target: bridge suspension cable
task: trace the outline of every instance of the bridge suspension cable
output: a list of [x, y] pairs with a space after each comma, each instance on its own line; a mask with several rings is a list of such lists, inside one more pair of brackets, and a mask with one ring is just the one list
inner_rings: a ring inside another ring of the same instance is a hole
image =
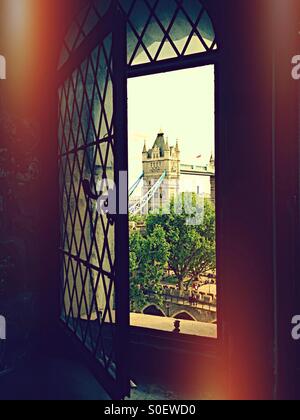
[[134, 215], [135, 215], [142, 212], [142, 211], [153, 197], [160, 187], [164, 180], [166, 176], [166, 171], [164, 171], [162, 175], [159, 179], [152, 187], [139, 201], [129, 208], [129, 212]]
[[129, 190], [129, 197], [131, 197], [139, 185], [144, 176], [144, 174], [143, 172], [131, 187]]

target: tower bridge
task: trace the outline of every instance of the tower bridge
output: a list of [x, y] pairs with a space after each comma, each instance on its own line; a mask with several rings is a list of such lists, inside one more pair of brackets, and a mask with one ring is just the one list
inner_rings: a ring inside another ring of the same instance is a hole
[[183, 164], [181, 164], [180, 167], [180, 174], [183, 175], [199, 176], [204, 177], [215, 177], [215, 172], [211, 170], [207, 167], [191, 165]]
[[[202, 177], [210, 177], [210, 199], [214, 204], [215, 200], [215, 163], [212, 155], [208, 166], [201, 166], [185, 164], [181, 164], [181, 154], [178, 140], [175, 146], [170, 146], [168, 139], [166, 139], [164, 134], [161, 130], [158, 134], [152, 148], [148, 150], [145, 142], [142, 154], [143, 171], [141, 175], [129, 190], [129, 198], [133, 195], [138, 186], [143, 182], [142, 195], [139, 200], [130, 204], [130, 214], [137, 214], [142, 213], [144, 209], [153, 210], [153, 206], [162, 208], [169, 204], [171, 200], [181, 192], [187, 192], [181, 189], [181, 176]], [[194, 192], [200, 195], [199, 187]]]

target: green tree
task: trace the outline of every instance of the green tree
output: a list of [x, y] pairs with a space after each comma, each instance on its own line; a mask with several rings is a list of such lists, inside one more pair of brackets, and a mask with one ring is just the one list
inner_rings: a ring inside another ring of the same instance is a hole
[[181, 291], [188, 287], [193, 280], [202, 275], [207, 275], [216, 269], [215, 219], [215, 211], [213, 206], [209, 200], [205, 200], [201, 218], [197, 223], [191, 224], [194, 215], [186, 209], [179, 214], [177, 203], [173, 200], [170, 210], [170, 214], [164, 214], [162, 213], [149, 215], [147, 221], [147, 234], [151, 236], [156, 231], [157, 227], [161, 227], [165, 233], [166, 240], [169, 245], [168, 269], [176, 276]]
[[149, 235], [144, 236], [139, 232], [133, 232], [130, 236], [130, 283], [131, 303], [133, 311], [141, 311], [149, 302], [149, 293], [151, 293], [151, 303], [162, 305], [162, 281], [164, 277], [165, 271], [169, 256], [169, 246], [166, 240], [165, 233], [162, 227], [156, 226]]
[[129, 217], [129, 222], [144, 223], [146, 222], [146, 217], [147, 216], [138, 214], [136, 215], [130, 214]]

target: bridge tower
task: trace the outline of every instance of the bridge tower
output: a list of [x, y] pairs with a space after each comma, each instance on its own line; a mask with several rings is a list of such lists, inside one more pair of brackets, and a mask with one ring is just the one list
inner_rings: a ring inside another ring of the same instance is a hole
[[164, 172], [166, 174], [164, 182], [149, 204], [148, 210], [152, 210], [168, 206], [172, 198], [178, 195], [180, 190], [180, 155], [179, 142], [177, 141], [175, 146], [169, 146], [168, 138], [166, 140], [164, 133], [160, 130], [152, 148], [153, 149], [147, 150], [146, 141], [143, 150], [143, 165], [144, 179], [143, 194], [146, 194], [160, 178]]

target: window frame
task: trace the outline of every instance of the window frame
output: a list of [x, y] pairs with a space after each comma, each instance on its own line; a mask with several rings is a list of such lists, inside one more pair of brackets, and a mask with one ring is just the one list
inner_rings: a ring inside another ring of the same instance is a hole
[[[126, 86], [122, 83], [126, 78], [126, 23], [122, 15], [112, 2], [110, 9], [89, 34], [78, 48], [73, 51], [68, 61], [58, 70], [55, 87], [57, 92], [64, 83], [104, 39], [108, 34], [112, 33], [112, 58], [115, 66], [119, 68], [122, 73], [122, 77], [113, 78], [112, 82], [116, 85], [114, 90], [120, 92], [122, 97], [126, 99]], [[112, 378], [91, 353], [61, 319], [61, 260], [59, 256], [60, 239], [58, 234], [56, 246], [57, 257], [56, 262], [57, 281], [55, 306], [56, 318], [55, 323], [72, 349], [86, 364], [99, 382], [113, 399], [118, 400], [130, 395], [130, 380], [128, 366], [123, 359], [120, 351], [117, 352], [115, 363], [118, 367], [115, 380]], [[128, 355], [129, 333], [129, 282], [121, 291], [119, 280], [125, 269], [129, 271], [128, 262], [121, 257], [117, 257], [122, 249], [125, 241], [129, 241], [127, 224], [123, 216], [119, 216], [124, 220], [115, 224], [115, 238], [119, 235], [124, 237], [124, 242], [115, 241], [116, 258], [115, 267], [115, 301], [119, 309], [116, 320], [116, 346]], [[127, 120], [123, 105], [114, 94], [113, 104], [114, 110], [120, 117], [115, 121], [114, 136], [116, 140], [122, 138], [121, 133], [127, 132]], [[125, 147], [115, 149], [115, 178], [117, 183], [120, 175], [119, 171], [124, 171], [122, 164], [127, 152]], [[57, 198], [56, 207], [58, 211], [56, 223], [57, 232], [60, 232], [60, 215], [59, 211], [60, 199], [58, 188], [59, 184], [59, 143], [57, 140], [56, 149], [56, 168]], [[59, 125], [59, 119], [56, 115], [55, 138], [58, 139]], [[56, 111], [59, 104], [59, 96], [56, 100]], [[120, 46], [123, 54], [119, 53]], [[128, 303], [124, 296], [128, 296]], [[58, 114], [54, 110], [54, 115]]]
[[[141, 64], [133, 66], [127, 65], [127, 80], [134, 78], [187, 69], [204, 67], [210, 65], [214, 65], [215, 79], [215, 126], [216, 192], [216, 257], [218, 278], [222, 278], [222, 268], [220, 262], [221, 245], [219, 239], [221, 235], [221, 222], [220, 188], [219, 184], [220, 176], [220, 170], [219, 159], [221, 152], [221, 137], [220, 133], [221, 121], [221, 90], [220, 67], [220, 49], [209, 52], [195, 54], [190, 56], [174, 58], [151, 63]], [[194, 348], [195, 352], [199, 352], [199, 345], [211, 353], [223, 340], [223, 322], [222, 307], [223, 295], [221, 285], [217, 283], [218, 298], [217, 301], [217, 338], [209, 338], [184, 334], [175, 334], [171, 332], [161, 331], [142, 327], [130, 326], [131, 331], [131, 335], [136, 343], [140, 342], [139, 338], [142, 337], [151, 345], [148, 338], [152, 338], [153, 345], [166, 347], [176, 353], [177, 344], [191, 345]]]
[[[221, 168], [224, 158], [220, 159], [224, 152], [224, 146], [221, 142], [221, 128], [223, 124], [221, 105], [223, 103], [221, 93], [221, 61], [223, 54], [220, 39], [218, 39], [218, 49], [211, 51], [149, 63], [130, 66], [126, 63], [127, 72], [126, 87], [127, 93], [127, 79], [131, 78], [171, 71], [214, 65], [215, 71], [215, 143], [216, 165], [216, 232], [217, 238], [216, 245], [218, 278], [222, 278], [221, 253], [222, 219], [221, 208], [221, 192], [222, 187]], [[217, 312], [218, 316], [217, 329], [217, 339], [189, 335], [177, 334], [176, 336], [172, 333], [139, 327], [130, 327], [130, 345], [137, 345], [142, 344], [151, 347], [166, 348], [175, 353], [189, 347], [195, 353], [203, 352], [214, 357], [224, 340], [223, 304], [224, 298], [222, 281], [218, 285], [218, 293]], [[65, 64], [57, 71], [57, 89], [63, 82], [93, 50], [98, 44], [100, 39], [110, 30], [114, 15], [113, 7], [111, 7], [106, 14], [93, 29], [78, 48], [74, 50]], [[206, 0], [201, 1], [216, 27], [216, 24], [210, 10], [214, 8], [214, 4], [207, 4]], [[128, 229], [128, 214], [122, 227], [123, 233]], [[57, 298], [59, 295], [60, 285], [58, 281]], [[61, 273], [59, 264], [56, 272]], [[126, 131], [126, 139], [128, 136], [128, 131]], [[56, 305], [57, 311], [61, 309]], [[127, 103], [122, 106], [127, 108]], [[123, 32], [127, 40], [127, 34]], [[57, 125], [58, 129], [58, 120], [56, 119]]]

